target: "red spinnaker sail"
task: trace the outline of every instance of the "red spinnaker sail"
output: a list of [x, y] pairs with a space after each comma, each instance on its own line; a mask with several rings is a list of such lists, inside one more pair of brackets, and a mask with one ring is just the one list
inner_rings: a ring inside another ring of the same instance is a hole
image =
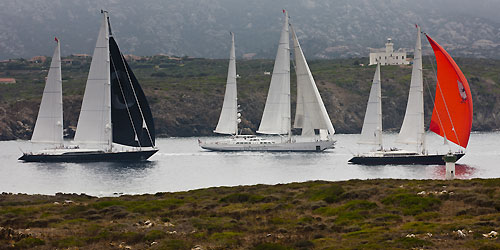
[[450, 55], [436, 42], [427, 35], [426, 36], [434, 51], [437, 65], [437, 82], [434, 107], [430, 124], [430, 130], [441, 136], [446, 137], [449, 141], [466, 148], [468, 143], [472, 125], [473, 113], [473, 105], [470, 88], [466, 78]]

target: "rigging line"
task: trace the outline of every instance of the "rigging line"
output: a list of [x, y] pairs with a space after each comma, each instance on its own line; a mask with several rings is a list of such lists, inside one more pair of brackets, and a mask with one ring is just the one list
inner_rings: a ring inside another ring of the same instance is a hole
[[[433, 107], [435, 106], [435, 102], [432, 94], [432, 91], [431, 91], [428, 83], [427, 80], [426, 81], [424, 77], [424, 81], [430, 96], [431, 96], [432, 104], [433, 102]], [[438, 111], [436, 108], [437, 117], [441, 127], [442, 129], [443, 125]], [[444, 137], [446, 138], [446, 132], [443, 130]], [[451, 150], [451, 146], [449, 144], [448, 146], [449, 150]]]
[[125, 68], [130, 85], [134, 94], [135, 99], [139, 109], [142, 119], [143, 123], [146, 123], [146, 131], [147, 131], [152, 147], [154, 147], [155, 146], [149, 130], [148, 124], [146, 122], [145, 119], [141, 106], [137, 97], [137, 95], [129, 74], [124, 58], [121, 52], [120, 51], [120, 56], [123, 64]]
[[457, 133], [455, 129], [454, 124], [452, 119], [448, 108], [442, 91], [440, 86], [439, 81], [437, 77], [437, 73], [434, 68], [434, 66], [432, 61], [431, 59], [431, 63], [435, 76], [436, 74], [437, 87], [439, 87], [439, 91], [443, 100], [443, 102], [444, 102], [448, 117], [452, 126], [452, 129], [454, 133], [457, 140], [459, 147], [460, 145], [460, 141]]
[[112, 64], [115, 71], [115, 73], [122, 96], [125, 103], [125, 104], [129, 118], [129, 119], [131, 123], [135, 134], [138, 139], [137, 142], [138, 140], [139, 147], [141, 147], [141, 143], [139, 137], [138, 138], [138, 133], [135, 127], [129, 108], [126, 97], [125, 97], [123, 89], [116, 68], [113, 60], [111, 56], [110, 58], [111, 60], [111, 64]]

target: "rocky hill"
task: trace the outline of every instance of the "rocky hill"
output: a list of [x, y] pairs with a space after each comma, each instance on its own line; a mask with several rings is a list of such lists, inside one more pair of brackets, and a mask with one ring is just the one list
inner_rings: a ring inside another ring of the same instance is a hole
[[[217, 59], [191, 59], [185, 58], [178, 60], [158, 56], [150, 57], [148, 61], [132, 62], [131, 65], [147, 96], [151, 106], [157, 130], [158, 136], [192, 136], [211, 135], [217, 122], [223, 99], [227, 69], [227, 60]], [[358, 65], [367, 62], [367, 58], [354, 59], [318, 60], [309, 63], [319, 89], [331, 119], [338, 133], [359, 133], [364, 115], [370, 87], [375, 68]], [[44, 64], [32, 64], [25, 61], [0, 64], [0, 77], [15, 77], [18, 83], [0, 85], [0, 139], [29, 139], [35, 122], [48, 65], [48, 61]], [[457, 64], [461, 67], [471, 86], [474, 104], [474, 115], [473, 130], [490, 131], [500, 129], [500, 60], [474, 59], [457, 59]], [[248, 128], [247, 132], [256, 131], [259, 125], [270, 80], [270, 75], [264, 75], [264, 71], [272, 71], [273, 60], [239, 60], [237, 64], [238, 74], [242, 77], [238, 79], [238, 97], [242, 110], [242, 128]], [[398, 131], [401, 126], [406, 106], [411, 70], [411, 66], [383, 66], [382, 72], [383, 118], [384, 130]], [[69, 129], [76, 126], [88, 68], [88, 58], [79, 64], [63, 66], [64, 116], [64, 128]], [[426, 123], [427, 127], [432, 111], [432, 99], [435, 82], [431, 65], [431, 58], [424, 58], [425, 94]], [[295, 76], [292, 70], [292, 111], [295, 104]]]
[[255, 53], [255, 58], [270, 58], [274, 57], [282, 21], [281, 9], [289, 10], [291, 22], [295, 27], [308, 58], [344, 58], [368, 56], [369, 48], [382, 48], [387, 37], [392, 37], [397, 48], [413, 48], [415, 34], [414, 23], [420, 24], [425, 31], [438, 40], [449, 42], [447, 49], [456, 56], [500, 58], [500, 19], [496, 11], [500, 8], [500, 2], [495, 0], [470, 1], [466, 0], [375, 0], [371, 1], [363, 0], [310, 0], [298, 1], [276, 0], [272, 1], [218, 0], [149, 0], [145, 2], [132, 0], [82, 0], [78, 1], [58, 0], [10, 0], [0, 3], [0, 59], [51, 55], [53, 37], [58, 36], [62, 43], [62, 55], [77, 53], [91, 54], [101, 20], [100, 9], [107, 9], [110, 13], [111, 25], [125, 54], [151, 55], [161, 53], [209, 58], [226, 58], [228, 49], [229, 30], [236, 33], [237, 56]]

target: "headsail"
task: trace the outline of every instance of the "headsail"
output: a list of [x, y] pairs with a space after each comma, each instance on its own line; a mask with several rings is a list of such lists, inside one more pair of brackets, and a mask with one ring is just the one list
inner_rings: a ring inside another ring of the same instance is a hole
[[60, 48], [60, 44], [56, 37], [57, 45], [54, 52], [47, 78], [38, 115], [31, 140], [33, 142], [52, 143], [63, 144], [63, 114], [62, 91], [61, 68]]
[[415, 48], [412, 73], [409, 94], [407, 106], [405, 115], [401, 129], [396, 142], [408, 144], [416, 144], [420, 151], [425, 151], [424, 144], [425, 135], [424, 120], [423, 80], [422, 67], [422, 57], [420, 27], [417, 25], [417, 39]]
[[285, 16], [285, 20], [282, 29], [277, 53], [270, 85], [263, 114], [259, 128], [258, 133], [267, 134], [289, 134], [291, 129], [290, 85], [290, 58], [288, 13], [284, 10]]
[[363, 144], [373, 144], [377, 145], [382, 149], [382, 117], [381, 94], [380, 64], [378, 63], [371, 88], [367, 106], [363, 125], [361, 134], [360, 139], [358, 143]]
[[472, 125], [473, 113], [473, 105], [470, 88], [466, 78], [450, 55], [437, 43], [427, 35], [426, 36], [434, 51], [437, 65], [437, 82], [433, 112], [430, 124], [430, 130], [456, 144], [466, 148], [468, 143]]
[[76, 132], [74, 140], [80, 143], [87, 143], [106, 144], [111, 145], [112, 140], [111, 119], [110, 80], [109, 40], [109, 32], [107, 18], [107, 12], [103, 12], [103, 18], [93, 55], [82, 104]]
[[217, 126], [214, 132], [222, 134], [238, 134], [238, 122], [237, 93], [236, 70], [235, 52], [234, 37], [234, 33], [231, 32], [232, 41], [231, 45], [227, 79], [226, 87], [223, 105]]
[[138, 147], [153, 147], [155, 144], [155, 129], [152, 114], [148, 102], [140, 85], [134, 74], [120, 51], [118, 46], [113, 36], [109, 38], [110, 57], [111, 93], [111, 111], [113, 138], [113, 142], [123, 145]]
[[315, 129], [324, 130], [328, 131], [328, 134], [333, 135], [335, 131], [320, 95], [298, 40], [292, 25], [290, 25], [294, 47], [295, 61], [297, 80], [297, 105], [294, 126], [296, 128], [302, 128], [302, 136], [315, 136]]

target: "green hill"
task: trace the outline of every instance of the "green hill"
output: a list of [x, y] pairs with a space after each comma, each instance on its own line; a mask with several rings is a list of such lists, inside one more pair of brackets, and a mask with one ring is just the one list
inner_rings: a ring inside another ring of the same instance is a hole
[[[158, 136], [191, 136], [212, 135], [212, 131], [216, 125], [222, 104], [227, 71], [227, 60], [217, 59], [169, 58], [164, 56], [145, 57], [139, 61], [132, 61], [131, 65], [147, 96], [151, 106], [157, 130]], [[331, 119], [338, 133], [360, 133], [364, 113], [375, 66], [359, 66], [368, 62], [366, 58], [354, 59], [320, 60], [310, 61], [309, 64]], [[0, 77], [16, 78], [17, 84], [0, 84], [0, 139], [26, 139], [30, 138], [36, 117], [50, 60], [42, 64], [34, 64], [22, 59], [0, 63]], [[500, 60], [460, 58], [456, 60], [470, 83], [474, 102], [474, 115], [473, 130], [488, 131], [495, 130], [500, 127], [500, 88], [497, 84], [500, 80]], [[241, 127], [254, 131], [258, 128], [271, 76], [263, 73], [272, 71], [273, 60], [237, 60], [237, 71], [240, 76], [238, 80], [238, 98], [242, 111], [242, 120]], [[382, 72], [383, 118], [384, 130], [399, 130], [405, 112], [411, 72], [411, 66], [383, 66]], [[70, 128], [76, 126], [90, 60], [70, 57], [72, 64], [63, 64], [64, 119], [64, 128]], [[424, 58], [424, 63], [426, 124], [428, 124], [432, 110], [432, 97], [435, 85], [434, 72], [430, 58]], [[295, 105], [295, 76], [292, 69], [292, 111]]]

